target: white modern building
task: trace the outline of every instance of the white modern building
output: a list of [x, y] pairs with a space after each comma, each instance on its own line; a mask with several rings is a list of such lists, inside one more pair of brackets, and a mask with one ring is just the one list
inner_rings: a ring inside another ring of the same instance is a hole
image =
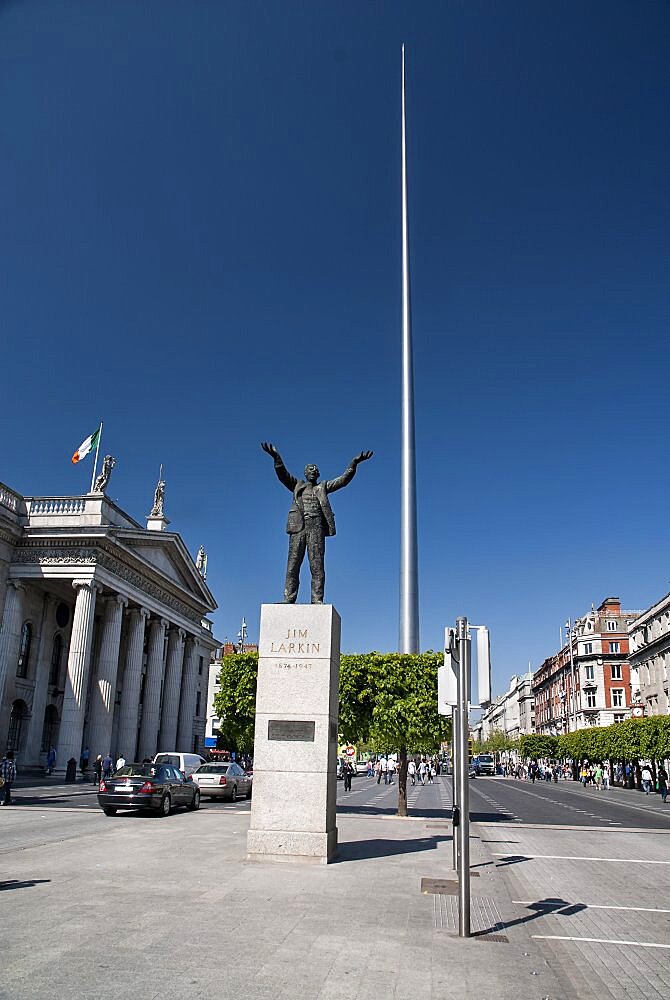
[[663, 598], [641, 614], [629, 627], [630, 645], [629, 650], [630, 678], [634, 703], [643, 708], [645, 715], [668, 715], [670, 710], [669, 689], [670, 661], [670, 594], [666, 594]]
[[102, 493], [63, 497], [25, 497], [0, 483], [0, 748], [14, 749], [20, 769], [43, 768], [50, 746], [57, 750], [57, 770], [62, 771], [71, 757], [79, 762], [83, 748], [89, 747], [91, 761], [99, 753], [123, 753], [127, 760], [149, 758], [159, 750], [203, 750], [210, 655], [217, 645], [208, 616], [217, 605], [179, 534], [167, 530], [168, 520], [154, 510], [143, 527]]
[[515, 675], [511, 678], [508, 690], [493, 701], [483, 714], [480, 721], [482, 740], [486, 740], [493, 732], [500, 732], [512, 739], [533, 733], [535, 724], [534, 707], [534, 699], [532, 691], [532, 671], [522, 675]]

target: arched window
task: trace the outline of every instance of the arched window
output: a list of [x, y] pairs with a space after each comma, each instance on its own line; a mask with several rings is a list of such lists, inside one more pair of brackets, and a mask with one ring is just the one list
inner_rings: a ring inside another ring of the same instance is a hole
[[21, 748], [22, 739], [29, 717], [27, 706], [25, 702], [19, 699], [13, 702], [10, 718], [10, 722], [7, 743], [7, 748], [13, 750], [16, 754]]
[[54, 705], [48, 705], [45, 710], [40, 751], [46, 754], [52, 746], [56, 747], [58, 739], [59, 729], [60, 722], [57, 709]]
[[27, 677], [29, 660], [32, 641], [32, 627], [29, 622], [25, 622], [22, 627], [21, 631], [19, 651], [17, 666], [17, 676], [23, 678]]
[[54, 686], [58, 687], [63, 649], [63, 639], [61, 633], [56, 633], [53, 640], [50, 666], [49, 679], [48, 684]]

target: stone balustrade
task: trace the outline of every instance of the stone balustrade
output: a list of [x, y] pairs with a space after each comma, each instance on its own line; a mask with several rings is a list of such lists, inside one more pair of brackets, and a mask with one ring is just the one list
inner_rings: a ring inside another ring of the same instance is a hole
[[41, 498], [34, 498], [29, 501], [29, 513], [32, 516], [47, 515], [80, 515], [86, 512], [86, 505], [87, 501], [85, 497], [43, 497]]
[[13, 513], [18, 513], [23, 503], [23, 497], [0, 482], [0, 505], [5, 507]]

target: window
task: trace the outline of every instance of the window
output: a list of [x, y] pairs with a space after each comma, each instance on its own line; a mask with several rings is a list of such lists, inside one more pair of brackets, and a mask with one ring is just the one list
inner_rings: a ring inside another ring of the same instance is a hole
[[625, 713], [614, 713], [613, 717], [614, 721], [615, 724], [623, 722], [625, 719]]
[[199, 690], [196, 695], [196, 703], [195, 714], [198, 718], [200, 716], [201, 698], [201, 693]]
[[585, 669], [585, 679], [588, 681], [594, 681], [594, 665], [586, 665], [584, 669]]
[[622, 680], [622, 664], [611, 664], [611, 678], [614, 680]]
[[199, 659], [199, 667], [198, 671], [199, 675], [202, 675], [204, 666], [204, 657], [200, 656]]
[[610, 649], [610, 653], [620, 653], [620, 641], [612, 641], [609, 643]]
[[596, 708], [596, 693], [593, 691], [586, 691], [586, 708]]
[[19, 653], [17, 664], [17, 676], [23, 678], [27, 677], [29, 660], [32, 641], [32, 628], [29, 622], [25, 622], [22, 627], [21, 631]]
[[591, 655], [593, 651], [593, 646], [592, 642], [585, 642], [583, 645], [583, 653], [587, 655]]
[[11, 749], [16, 753], [22, 749], [22, 739], [29, 717], [27, 706], [24, 701], [19, 699], [14, 702], [11, 710], [9, 730], [7, 740], [7, 749]]
[[52, 705], [48, 705], [45, 710], [40, 750], [44, 753], [48, 753], [51, 748], [56, 746], [58, 740], [59, 720], [57, 709]]
[[607, 630], [613, 632], [617, 631], [617, 622], [613, 620], [608, 620], [607, 623]]
[[63, 639], [61, 634], [57, 633], [54, 638], [52, 646], [52, 650], [50, 664], [49, 679], [48, 684], [54, 686], [58, 686], [59, 680], [63, 648]]
[[611, 689], [611, 701], [612, 707], [624, 707], [624, 689]]

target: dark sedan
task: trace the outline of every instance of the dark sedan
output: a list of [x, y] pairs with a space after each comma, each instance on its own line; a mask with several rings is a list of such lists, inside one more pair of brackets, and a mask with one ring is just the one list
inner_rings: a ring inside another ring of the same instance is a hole
[[162, 816], [167, 816], [174, 807], [184, 806], [191, 810], [198, 810], [200, 803], [200, 790], [196, 785], [174, 766], [150, 763], [137, 763], [123, 766], [109, 778], [103, 779], [100, 784], [98, 794], [98, 802], [106, 815], [110, 816], [115, 814], [119, 808], [126, 808], [155, 811]]

